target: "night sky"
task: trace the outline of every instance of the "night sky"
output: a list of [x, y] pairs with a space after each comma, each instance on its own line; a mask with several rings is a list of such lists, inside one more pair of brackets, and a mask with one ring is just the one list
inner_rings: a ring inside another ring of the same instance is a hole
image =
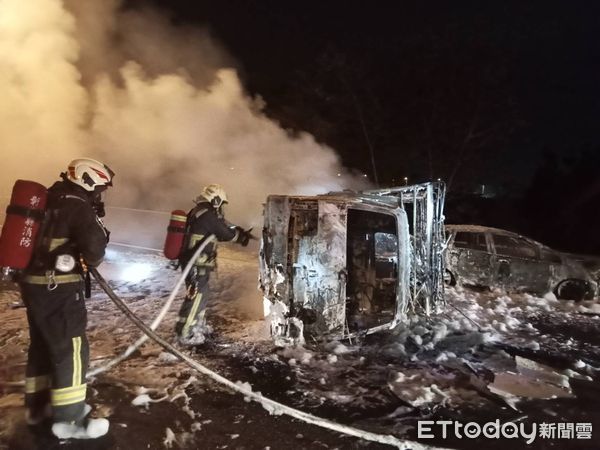
[[240, 63], [240, 74], [251, 95], [260, 94], [267, 102], [267, 113], [290, 129], [305, 130], [336, 149], [345, 164], [374, 178], [365, 131], [373, 151], [380, 183], [384, 184], [408, 175], [412, 181], [441, 178], [454, 184], [487, 183], [526, 187], [542, 159], [542, 153], [554, 152], [561, 158], [599, 149], [597, 126], [600, 115], [600, 38], [600, 4], [596, 2], [540, 1], [451, 1], [387, 2], [345, 1], [283, 1], [279, 0], [243, 1], [144, 0], [132, 4], [151, 4], [166, 10], [175, 23], [207, 26]]

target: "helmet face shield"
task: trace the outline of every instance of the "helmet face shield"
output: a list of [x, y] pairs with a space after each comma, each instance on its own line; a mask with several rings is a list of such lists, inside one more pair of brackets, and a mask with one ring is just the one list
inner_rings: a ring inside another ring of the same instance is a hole
[[113, 179], [115, 175], [114, 171], [109, 168], [108, 166], [104, 165], [104, 166], [108, 173], [110, 181], [105, 185], [108, 187], [112, 187], [113, 185]]
[[211, 201], [211, 204], [216, 208], [221, 208], [221, 207], [224, 203], [221, 198], [217, 196], [218, 197], [214, 197]]
[[94, 195], [99, 199], [103, 201], [106, 195], [106, 192], [108, 188], [108, 185], [104, 185], [100, 186], [96, 186], [94, 190]]

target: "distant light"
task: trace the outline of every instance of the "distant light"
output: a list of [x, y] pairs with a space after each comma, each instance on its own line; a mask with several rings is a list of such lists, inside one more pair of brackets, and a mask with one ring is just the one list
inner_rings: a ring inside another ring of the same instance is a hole
[[340, 177], [341, 177], [341, 173], [338, 173], [337, 176]]
[[153, 270], [151, 264], [139, 263], [137, 264], [132, 264], [127, 267], [122, 271], [121, 275], [121, 279], [128, 282], [138, 282], [147, 279]]
[[230, 167], [230, 170], [234, 170], [234, 167]]
[[441, 180], [441, 178], [437, 178], [437, 181], [440, 182]]
[[367, 177], [367, 174], [363, 174], [363, 177]]
[[105, 260], [113, 260], [117, 259], [118, 253], [117, 251], [109, 247], [105, 249]]

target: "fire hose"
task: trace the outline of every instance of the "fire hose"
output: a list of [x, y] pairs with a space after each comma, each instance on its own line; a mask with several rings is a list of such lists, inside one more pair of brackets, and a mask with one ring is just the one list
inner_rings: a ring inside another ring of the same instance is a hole
[[275, 415], [285, 414], [308, 423], [362, 439], [389, 445], [405, 450], [432, 450], [437, 448], [421, 444], [416, 442], [399, 439], [391, 435], [384, 435], [370, 432], [349, 426], [340, 424], [296, 409], [270, 399], [257, 392], [254, 392], [243, 385], [234, 383], [196, 361], [180, 351], [171, 344], [159, 336], [136, 316], [115, 293], [95, 267], [91, 272], [99, 284], [109, 297], [124, 314], [130, 320], [148, 337], [153, 340], [166, 350], [195, 370], [226, 386], [252, 400], [262, 404], [263, 408]]
[[134, 352], [149, 338], [153, 340], [166, 350], [195, 370], [226, 386], [250, 399], [259, 403], [269, 412], [276, 415], [284, 414], [314, 425], [366, 440], [394, 446], [404, 450], [443, 450], [415, 442], [399, 439], [391, 435], [383, 435], [340, 424], [293, 408], [263, 396], [242, 385], [234, 383], [196, 361], [183, 353], [159, 336], [154, 333], [164, 318], [182, 284], [193, 266], [194, 262], [205, 247], [216, 238], [210, 234], [198, 248], [183, 270], [182, 274], [167, 301], [149, 327], [137, 317], [115, 293], [102, 276], [95, 268], [91, 268], [90, 272], [117, 307], [144, 333], [135, 343], [131, 345], [120, 355], [112, 359], [108, 363], [88, 372], [87, 377], [93, 377], [108, 370], [127, 358]]
[[[190, 259], [183, 270], [181, 276], [178, 280], [169, 297], [162, 308], [159, 312], [150, 326], [151, 331], [155, 331], [164, 318], [191, 269], [195, 261], [208, 244], [215, 240], [215, 235], [209, 235], [203, 240]], [[138, 349], [148, 338], [147, 334], [143, 334], [138, 340], [132, 344], [121, 354], [110, 360], [106, 363], [87, 372], [86, 378], [91, 378], [105, 372], [126, 359]], [[20, 387], [25, 385], [24, 379], [20, 381], [8, 382], [1, 383], [6, 386]]]
[[[186, 278], [193, 266], [195, 261], [208, 244], [215, 240], [215, 236], [211, 234], [202, 241], [184, 268], [181, 276], [177, 282], [165, 304], [159, 312], [149, 328], [151, 331], [155, 331], [162, 321], [169, 309]], [[148, 338], [148, 334], [143, 334], [140, 338], [126, 349], [122, 354], [112, 359], [103, 365], [91, 370], [87, 373], [87, 377], [93, 377], [110, 369], [127, 358], [137, 350]], [[97, 279], [97, 271], [93, 270], [92, 272]], [[110, 295], [104, 286], [101, 287]]]

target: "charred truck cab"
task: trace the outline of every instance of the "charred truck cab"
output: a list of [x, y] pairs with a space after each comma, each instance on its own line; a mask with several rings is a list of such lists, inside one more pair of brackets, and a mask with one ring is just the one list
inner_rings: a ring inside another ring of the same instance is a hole
[[445, 188], [440, 182], [387, 189], [357, 192], [337, 192], [316, 196], [294, 196], [272, 195], [267, 198], [264, 210], [264, 224], [260, 255], [260, 283], [264, 296], [265, 314], [273, 337], [282, 343], [301, 341], [305, 338], [344, 338], [392, 329], [412, 314], [429, 314], [443, 307], [444, 240], [443, 211]]

